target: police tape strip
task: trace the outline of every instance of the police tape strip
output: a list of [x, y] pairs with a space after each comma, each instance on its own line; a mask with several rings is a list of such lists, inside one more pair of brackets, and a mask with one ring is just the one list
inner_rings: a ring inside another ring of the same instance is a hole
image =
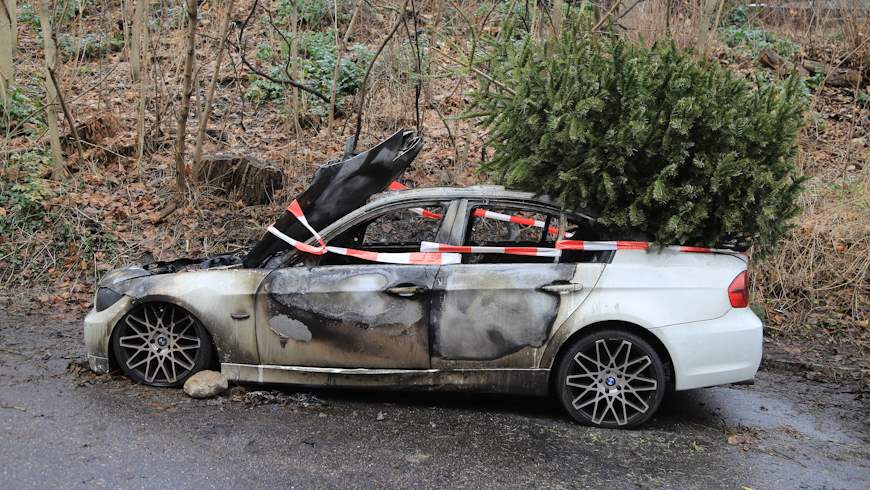
[[561, 257], [561, 250], [553, 248], [535, 247], [508, 247], [486, 246], [466, 246], [450, 245], [424, 241], [420, 245], [421, 252], [437, 252], [467, 254], [498, 254], [519, 255], [549, 257]]
[[[555, 248], [541, 247], [507, 247], [485, 246], [459, 246], [423, 241], [420, 246], [421, 252], [444, 252], [466, 254], [477, 253], [486, 254], [484, 253], [553, 257], [560, 257], [562, 250], [597, 251], [640, 250], [648, 250], [653, 247], [653, 243], [636, 241], [596, 241], [560, 240], [555, 243]], [[664, 248], [671, 251], [687, 253], [717, 253], [746, 256], [746, 253], [725, 249], [685, 246], [669, 246]]]
[[[547, 225], [543, 221], [525, 217], [505, 214], [478, 208], [473, 211], [473, 216], [505, 222], [509, 222], [532, 227], [543, 228]], [[443, 215], [421, 208], [411, 208], [410, 211], [422, 217], [433, 219], [440, 219]], [[387, 188], [394, 191], [410, 189], [403, 184], [394, 181]], [[558, 235], [558, 227], [550, 226], [547, 231], [554, 235]], [[573, 233], [565, 233], [569, 238]]]
[[[601, 241], [557, 240], [554, 248], [537, 247], [460, 246], [424, 241], [420, 243], [420, 252], [382, 253], [326, 245], [325, 240], [308, 222], [298, 202], [294, 199], [287, 208], [290, 213], [299, 220], [315, 239], [319, 245], [313, 246], [290, 237], [271, 225], [266, 229], [271, 233], [300, 251], [316, 255], [322, 255], [328, 252], [357, 258], [374, 262], [399, 264], [446, 265], [461, 263], [461, 254], [479, 253], [484, 254], [500, 254], [551, 257], [560, 257], [563, 250], [604, 251], [627, 250], [647, 250], [651, 248], [652, 243], [637, 241]], [[688, 246], [669, 246], [664, 249], [687, 253], [720, 253], [745, 256], [745, 253], [726, 249]], [[540, 220], [492, 213], [500, 216], [496, 219], [515, 222], [517, 218], [534, 222]], [[424, 216], [441, 218], [439, 214], [421, 209], [424, 213], [428, 213], [432, 216]]]
[[285, 234], [271, 225], [266, 230], [300, 251], [316, 255], [322, 255], [329, 252], [375, 262], [398, 264], [443, 265], [457, 264], [461, 262], [461, 256], [454, 253], [424, 252], [390, 253], [375, 252], [353, 249], [344, 247], [328, 246], [322, 237], [308, 222], [298, 202], [294, 200], [288, 207], [288, 211], [296, 217], [313, 236], [319, 245], [313, 246], [294, 239]]

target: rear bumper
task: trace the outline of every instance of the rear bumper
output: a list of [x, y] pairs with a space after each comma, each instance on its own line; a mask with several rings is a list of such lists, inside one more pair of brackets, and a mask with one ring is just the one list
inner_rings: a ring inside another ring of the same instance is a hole
[[672, 359], [676, 381], [675, 386], [676, 390], [684, 390], [739, 382], [753, 379], [760, 364], [762, 353], [763, 324], [749, 308], [733, 309], [721, 317], [711, 320], [687, 323], [650, 329], [666, 347]]

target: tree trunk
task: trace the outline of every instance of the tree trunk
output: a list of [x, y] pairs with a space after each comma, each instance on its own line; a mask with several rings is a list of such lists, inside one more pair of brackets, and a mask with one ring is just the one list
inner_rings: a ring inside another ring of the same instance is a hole
[[[291, 0], [293, 4], [291, 16], [292, 32], [292, 36], [290, 48], [290, 54], [292, 62], [292, 68], [293, 78], [298, 81], [302, 82], [301, 75], [300, 64], [298, 55], [299, 45], [298, 41], [299, 33], [298, 0]], [[291, 90], [291, 95], [294, 129], [297, 142], [297, 150], [299, 146], [301, 135], [301, 128], [299, 116], [302, 107], [301, 100], [301, 91], [297, 88], [293, 87]]]
[[186, 171], [184, 161], [185, 141], [192, 88], [193, 63], [194, 65], [197, 21], [197, 0], [186, 0], [188, 21], [188, 30], [186, 44], [186, 55], [184, 66], [182, 93], [182, 101], [177, 124], [175, 155], [176, 183], [176, 204], [180, 204], [185, 201], [186, 179]]
[[703, 6], [698, 24], [698, 30], [696, 40], [696, 55], [703, 59], [706, 58], [707, 52], [709, 35], [714, 16], [715, 16], [718, 0], [703, 0]]
[[342, 57], [358, 14], [363, 4], [364, 0], [360, 0], [353, 12], [345, 33], [343, 37], [339, 37], [337, 25], [337, 0], [334, 0], [336, 23], [336, 61], [333, 76], [330, 97], [330, 101], [328, 125], [328, 134], [330, 139], [332, 139], [335, 110]]
[[273, 199], [274, 191], [283, 188], [284, 173], [275, 166], [249, 155], [242, 155], [218, 153], [218, 154], [203, 156], [199, 165], [195, 169], [192, 175], [196, 181], [222, 190], [227, 195], [235, 194], [245, 203], [249, 205], [267, 204]]
[[216, 57], [214, 71], [209, 86], [205, 103], [201, 115], [195, 143], [193, 163], [193, 176], [198, 175], [202, 156], [202, 146], [204, 137], [208, 124], [211, 112], [213, 99], [220, 71], [224, 49], [229, 33], [229, 27], [231, 22], [234, 0], [229, 0], [226, 9], [226, 14], [221, 33], [221, 36]]
[[141, 78], [143, 73], [143, 56], [146, 44], [146, 33], [147, 25], [145, 21], [148, 14], [148, 6], [149, 0], [136, 0], [134, 13], [133, 24], [131, 36], [131, 47], [129, 57], [132, 80], [137, 83]]
[[48, 124], [48, 133], [53, 161], [52, 179], [62, 179], [67, 173], [63, 156], [57, 120], [58, 98], [57, 91], [51, 81], [51, 71], [59, 78], [61, 77], [57, 59], [55, 35], [53, 31], [52, 6], [49, 0], [38, 0], [38, 13], [42, 30], [44, 45], [45, 71], [46, 109], [46, 117]]
[[16, 21], [17, 17], [15, 0], [0, 0], [0, 34], [0, 102], [5, 103], [7, 92], [14, 82], [14, 68], [13, 59], [16, 43], [16, 35], [17, 28]]

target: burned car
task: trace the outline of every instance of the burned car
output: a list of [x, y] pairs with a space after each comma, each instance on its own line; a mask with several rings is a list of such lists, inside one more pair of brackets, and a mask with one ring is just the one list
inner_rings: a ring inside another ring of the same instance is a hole
[[654, 248], [640, 236], [616, 236], [599, 227], [591, 213], [567, 210], [548, 198], [492, 186], [388, 190], [419, 150], [420, 139], [402, 131], [372, 150], [323, 167], [312, 183], [246, 256], [159, 263], [113, 270], [100, 281], [93, 309], [84, 321], [90, 369], [101, 373], [117, 368], [136, 381], [153, 386], [179, 386], [196, 371], [217, 365], [229, 381], [320, 386], [472, 391], [556, 396], [570, 416], [581, 423], [603, 427], [634, 427], [653, 416], [666, 392], [752, 380], [760, 363], [763, 325], [747, 306], [747, 257], [734, 251], [685, 247]]

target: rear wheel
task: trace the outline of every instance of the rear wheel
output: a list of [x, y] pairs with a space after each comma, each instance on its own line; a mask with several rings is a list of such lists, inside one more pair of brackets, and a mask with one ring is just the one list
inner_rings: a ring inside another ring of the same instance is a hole
[[212, 347], [207, 331], [193, 315], [179, 306], [162, 302], [139, 304], [123, 317], [114, 330], [112, 337], [112, 349], [117, 363], [125, 374], [137, 382], [152, 386], [170, 387], [181, 386], [188, 377], [210, 365], [212, 357]]
[[643, 338], [626, 331], [609, 329], [592, 333], [577, 340], [561, 358], [557, 370], [556, 393], [565, 410], [577, 421], [583, 424], [606, 428], [631, 428], [646, 422], [657, 410], [667, 389], [666, 368], [656, 350]]

